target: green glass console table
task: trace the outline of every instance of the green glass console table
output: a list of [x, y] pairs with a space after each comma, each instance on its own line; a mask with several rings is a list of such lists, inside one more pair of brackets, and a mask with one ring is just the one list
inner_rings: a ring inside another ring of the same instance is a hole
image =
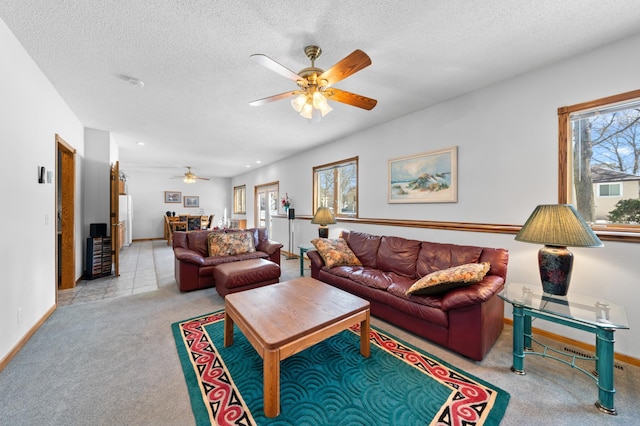
[[[614, 405], [614, 330], [629, 328], [624, 307], [607, 301], [571, 292], [566, 296], [559, 296], [543, 293], [541, 285], [509, 283], [498, 296], [513, 306], [513, 363], [511, 370], [517, 374], [524, 375], [524, 355], [536, 355], [557, 360], [584, 373], [596, 382], [598, 389], [598, 399], [594, 405], [607, 414], [617, 415]], [[595, 357], [586, 357], [551, 348], [532, 338], [531, 323], [533, 317], [581, 330], [594, 333], [596, 338]], [[577, 359], [595, 361], [595, 373], [590, 372], [574, 363]], [[543, 352], [535, 352], [532, 347], [532, 340], [543, 347]]]

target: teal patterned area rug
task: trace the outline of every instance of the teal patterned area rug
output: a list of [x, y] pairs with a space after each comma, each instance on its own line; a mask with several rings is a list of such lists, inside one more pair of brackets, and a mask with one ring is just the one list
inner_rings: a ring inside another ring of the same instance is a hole
[[371, 357], [363, 358], [359, 351], [359, 324], [309, 348], [281, 362], [281, 414], [275, 418], [266, 418], [263, 411], [263, 388], [262, 359], [238, 329], [234, 329], [234, 344], [226, 349], [223, 344], [224, 310], [172, 324], [172, 328], [189, 393], [197, 425], [440, 425], [498, 425], [503, 416], [510, 397], [508, 393], [404, 342], [371, 327]]

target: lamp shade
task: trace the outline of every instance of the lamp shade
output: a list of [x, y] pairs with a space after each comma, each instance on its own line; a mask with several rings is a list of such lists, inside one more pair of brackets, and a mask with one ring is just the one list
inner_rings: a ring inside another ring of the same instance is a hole
[[576, 247], [602, 247], [603, 244], [586, 222], [581, 217], [572, 205], [566, 204], [555, 204], [551, 205], [538, 205], [515, 238], [517, 241], [541, 244], [551, 246], [565, 247], [569, 246]]
[[336, 220], [330, 209], [327, 207], [319, 207], [316, 212], [311, 222], [313, 224], [318, 224], [324, 226], [331, 224], [335, 224]]

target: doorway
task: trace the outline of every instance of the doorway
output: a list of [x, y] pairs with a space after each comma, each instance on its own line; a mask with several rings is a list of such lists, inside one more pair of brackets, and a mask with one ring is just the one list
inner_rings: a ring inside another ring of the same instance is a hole
[[56, 166], [56, 233], [57, 237], [56, 252], [57, 278], [57, 289], [70, 289], [75, 287], [75, 179], [76, 150], [63, 140], [57, 133], [55, 136], [57, 157]]
[[273, 235], [272, 224], [272, 217], [278, 214], [278, 206], [279, 182], [273, 182], [268, 184], [260, 185], [255, 187], [255, 196], [254, 200], [255, 220], [257, 227], [264, 227], [268, 229], [268, 234], [269, 236]]

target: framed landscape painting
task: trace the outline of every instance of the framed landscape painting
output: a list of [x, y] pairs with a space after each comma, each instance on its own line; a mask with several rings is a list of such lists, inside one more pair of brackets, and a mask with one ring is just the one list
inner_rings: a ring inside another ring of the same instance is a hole
[[170, 191], [165, 191], [165, 203], [180, 203], [182, 202], [181, 193], [182, 192]]
[[389, 160], [388, 171], [388, 203], [424, 203], [457, 202], [457, 146], [444, 149], [411, 156]]
[[185, 196], [183, 197], [184, 201], [184, 207], [189, 208], [195, 208], [199, 207], [199, 196]]

